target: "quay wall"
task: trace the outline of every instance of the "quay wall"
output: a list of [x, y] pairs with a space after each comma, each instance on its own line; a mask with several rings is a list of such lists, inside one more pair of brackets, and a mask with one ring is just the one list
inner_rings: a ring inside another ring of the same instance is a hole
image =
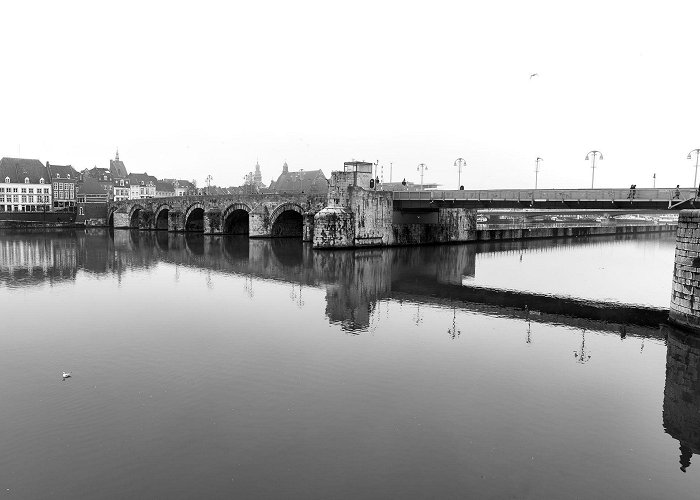
[[669, 318], [673, 323], [696, 330], [700, 330], [700, 210], [684, 210], [680, 212], [676, 240], [672, 290]]
[[481, 229], [475, 231], [473, 241], [497, 241], [527, 239], [592, 236], [601, 235], [640, 234], [644, 233], [675, 232], [678, 226], [675, 224], [667, 224], [663, 225], [636, 225], [614, 226], [583, 226], [540, 228], [502, 229]]

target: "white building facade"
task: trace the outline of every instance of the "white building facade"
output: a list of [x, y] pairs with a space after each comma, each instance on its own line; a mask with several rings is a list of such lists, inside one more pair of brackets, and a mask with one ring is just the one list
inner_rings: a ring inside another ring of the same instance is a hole
[[35, 212], [50, 211], [52, 204], [52, 190], [48, 169], [38, 160], [11, 158], [1, 158], [0, 163], [0, 211], [9, 212]]

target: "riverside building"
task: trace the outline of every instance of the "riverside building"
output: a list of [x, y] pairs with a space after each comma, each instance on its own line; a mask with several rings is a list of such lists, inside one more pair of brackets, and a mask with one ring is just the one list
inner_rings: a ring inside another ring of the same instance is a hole
[[41, 161], [34, 159], [11, 158], [3, 157], [0, 161], [0, 211], [9, 212], [34, 212], [51, 211], [52, 193], [49, 173], [47, 168]]

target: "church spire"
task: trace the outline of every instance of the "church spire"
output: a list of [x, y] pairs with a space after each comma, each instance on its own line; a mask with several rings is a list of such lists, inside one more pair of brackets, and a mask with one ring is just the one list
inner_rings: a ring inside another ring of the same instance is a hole
[[117, 147], [115, 159], [117, 161], [119, 161], [119, 154], [118, 149]]

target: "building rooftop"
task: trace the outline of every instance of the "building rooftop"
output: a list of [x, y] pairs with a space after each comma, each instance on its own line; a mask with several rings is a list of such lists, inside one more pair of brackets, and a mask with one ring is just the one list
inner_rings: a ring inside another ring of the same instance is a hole
[[30, 183], [35, 184], [39, 184], [42, 178], [47, 184], [50, 179], [47, 168], [37, 159], [28, 159], [3, 157], [0, 161], [0, 182], [3, 182], [9, 177], [11, 183], [24, 183], [28, 177]]

